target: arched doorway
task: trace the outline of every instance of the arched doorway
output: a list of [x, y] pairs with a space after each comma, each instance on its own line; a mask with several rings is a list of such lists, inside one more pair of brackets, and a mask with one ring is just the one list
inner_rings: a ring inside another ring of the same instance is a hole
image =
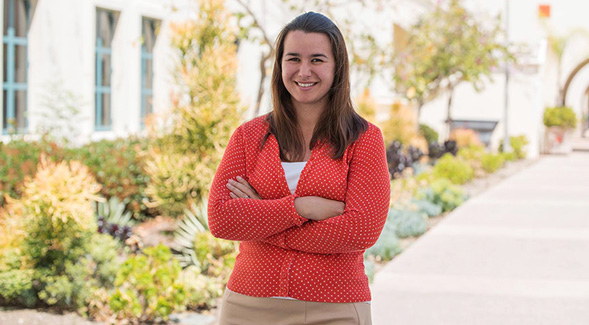
[[582, 118], [581, 123], [581, 136], [584, 137], [589, 137], [589, 131], [588, 133], [589, 127], [589, 85], [588, 85], [584, 93], [584, 105], [581, 109]]
[[[565, 106], [567, 102], [567, 96], [572, 82], [579, 72], [584, 68], [589, 65], [589, 57], [580, 63], [572, 70], [567, 79], [564, 85], [562, 93], [562, 98], [561, 105]], [[589, 92], [589, 84], [583, 94], [584, 99], [587, 99], [587, 106], [583, 105], [580, 112], [583, 119], [581, 123], [581, 135], [584, 136], [586, 132], [589, 128], [589, 98], [588, 100]]]

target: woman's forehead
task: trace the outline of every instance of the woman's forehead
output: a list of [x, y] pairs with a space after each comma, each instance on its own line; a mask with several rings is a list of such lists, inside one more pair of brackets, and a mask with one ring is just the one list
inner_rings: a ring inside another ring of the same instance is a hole
[[284, 55], [313, 55], [315, 54], [332, 55], [332, 48], [330, 40], [326, 34], [313, 32], [309, 33], [298, 30], [287, 32], [284, 43]]

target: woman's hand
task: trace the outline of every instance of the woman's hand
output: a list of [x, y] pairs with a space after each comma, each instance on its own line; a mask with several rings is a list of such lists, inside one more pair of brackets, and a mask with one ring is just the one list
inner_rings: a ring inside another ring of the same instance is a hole
[[261, 199], [257, 192], [251, 186], [246, 180], [237, 175], [236, 180], [230, 179], [226, 186], [230, 190], [230, 194], [231, 198], [244, 198]]
[[343, 214], [345, 207], [345, 203], [338, 201], [315, 196], [307, 196], [305, 197], [299, 197], [294, 199], [294, 204], [298, 214], [308, 219], [319, 221], [323, 220]]
[[[316, 196], [307, 196], [305, 197], [299, 197], [294, 200], [294, 204], [298, 214], [308, 219], [319, 221], [343, 214], [346, 205], [340, 201], [332, 200]], [[230, 179], [226, 185], [230, 192], [231, 199], [241, 198], [262, 199], [246, 180], [239, 176], [235, 178], [237, 180]]]

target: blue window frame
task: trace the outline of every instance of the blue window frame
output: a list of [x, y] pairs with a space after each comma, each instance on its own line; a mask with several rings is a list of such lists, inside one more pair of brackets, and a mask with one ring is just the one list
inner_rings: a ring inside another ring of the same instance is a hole
[[142, 36], [141, 59], [141, 111], [140, 113], [141, 127], [145, 127], [145, 119], [149, 114], [153, 113], [153, 86], [154, 72], [153, 57], [154, 59], [153, 51], [159, 29], [160, 23], [158, 20], [144, 17], [142, 19]]
[[29, 0], [3, 0], [4, 7], [3, 42], [3, 70], [2, 89], [3, 93], [2, 118], [2, 133], [6, 134], [11, 133], [25, 133], [28, 126], [27, 111], [27, 98], [28, 86], [27, 82], [28, 58], [28, 32], [32, 16], [32, 7], [33, 3]]
[[98, 131], [110, 130], [112, 125], [112, 105], [111, 100], [112, 90], [111, 86], [112, 72], [112, 43], [118, 18], [118, 13], [113, 11], [97, 8], [96, 15], [96, 59], [95, 102], [95, 129]]

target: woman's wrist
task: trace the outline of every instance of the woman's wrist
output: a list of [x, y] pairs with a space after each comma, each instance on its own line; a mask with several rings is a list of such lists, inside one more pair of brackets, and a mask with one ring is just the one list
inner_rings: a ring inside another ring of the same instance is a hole
[[315, 196], [309, 196], [307, 197], [297, 197], [294, 201], [295, 208], [298, 214], [305, 218], [317, 221], [323, 220], [342, 214], [346, 205], [342, 202], [323, 198]]
[[296, 212], [301, 216], [308, 219], [312, 219], [308, 216], [307, 212], [305, 208], [305, 197], [296, 197], [294, 200], [294, 204]]

